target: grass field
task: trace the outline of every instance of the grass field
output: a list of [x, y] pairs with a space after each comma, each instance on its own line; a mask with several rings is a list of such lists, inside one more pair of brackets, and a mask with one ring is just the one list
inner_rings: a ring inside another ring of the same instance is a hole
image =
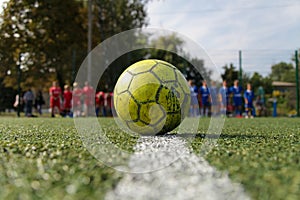
[[[98, 162], [84, 147], [74, 126], [74, 120], [67, 118], [19, 118], [2, 117], [0, 123], [0, 199], [103, 199], [106, 193], [117, 185], [123, 174]], [[228, 172], [233, 181], [242, 183], [247, 193], [254, 199], [297, 199], [300, 195], [300, 119], [278, 118], [259, 118], [251, 120], [247, 119], [227, 119], [217, 146], [205, 157], [211, 164], [221, 171]], [[136, 139], [125, 136], [120, 137], [120, 132], [114, 123], [114, 119], [100, 119], [103, 128], [107, 130], [110, 138], [116, 142], [121, 148], [131, 151]], [[202, 143], [209, 119], [200, 119], [199, 136], [191, 141], [192, 148], [197, 154]]]
[[[242, 183], [249, 194], [254, 199], [299, 199], [300, 193], [300, 120], [293, 118], [257, 118], [255, 119], [227, 119], [223, 128], [222, 133], [218, 141], [217, 147], [212, 150], [207, 157], [207, 160], [218, 169], [222, 171], [228, 171], [230, 177], [235, 181]], [[192, 144], [195, 151], [201, 142], [201, 138], [196, 138]]]

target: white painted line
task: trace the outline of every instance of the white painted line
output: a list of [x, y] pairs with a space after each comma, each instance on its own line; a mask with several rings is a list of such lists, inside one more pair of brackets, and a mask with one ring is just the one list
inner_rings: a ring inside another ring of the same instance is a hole
[[[228, 199], [232, 200], [239, 199], [251, 199], [245, 194], [244, 190], [240, 184], [231, 182], [227, 174], [223, 174], [217, 171], [214, 167], [210, 166], [205, 159], [194, 154], [188, 147], [184, 139], [173, 136], [168, 137], [141, 137], [138, 142], [135, 148], [135, 153], [131, 156], [129, 164], [130, 171], [145, 171], [155, 169], [159, 166], [171, 162], [163, 159], [173, 159], [175, 160], [171, 164], [159, 170], [146, 173], [126, 173], [115, 189], [106, 194], [106, 200], [126, 200], [139, 199], [148, 200], [146, 199], [154, 200], [161, 199], [159, 200], [205, 199], [203, 200]], [[174, 159], [175, 155], [178, 159]]]

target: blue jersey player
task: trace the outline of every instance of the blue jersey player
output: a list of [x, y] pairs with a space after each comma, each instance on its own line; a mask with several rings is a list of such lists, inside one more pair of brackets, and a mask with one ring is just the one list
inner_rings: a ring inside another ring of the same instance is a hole
[[208, 116], [208, 112], [210, 107], [210, 93], [205, 80], [203, 80], [202, 85], [199, 90], [199, 93], [201, 97], [202, 107], [201, 111], [202, 116], [208, 117], [206, 116]]
[[210, 97], [211, 107], [211, 114], [212, 116], [216, 116], [218, 112], [218, 101], [219, 103], [218, 96], [218, 89], [216, 85], [216, 83], [217, 82], [213, 81], [212, 80], [211, 85], [209, 88]]
[[222, 84], [222, 86], [219, 90], [219, 95], [220, 107], [220, 111], [221, 115], [226, 116], [226, 112], [228, 103], [229, 98], [228, 100], [229, 91], [227, 87], [227, 83], [225, 79]]
[[236, 117], [241, 117], [242, 115], [242, 108], [243, 98], [243, 94], [242, 96], [243, 89], [239, 84], [238, 80], [236, 80], [235, 79], [234, 84], [230, 89], [230, 93], [232, 94], [233, 104], [234, 109]]
[[246, 114], [246, 118], [253, 118], [254, 116], [254, 105], [253, 107], [254, 94], [251, 88], [251, 84], [249, 82], [247, 85], [247, 89], [244, 93], [245, 107]]
[[189, 80], [188, 82], [190, 90], [191, 98], [189, 116], [192, 117], [198, 117], [199, 113], [199, 108], [198, 95], [198, 91], [197, 86], [196, 86], [194, 81], [193, 80]]

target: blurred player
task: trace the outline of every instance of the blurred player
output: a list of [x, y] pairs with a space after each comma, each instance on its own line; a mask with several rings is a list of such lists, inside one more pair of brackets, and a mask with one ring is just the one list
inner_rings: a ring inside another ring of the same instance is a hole
[[203, 80], [202, 85], [200, 88], [199, 92], [201, 99], [202, 104], [201, 115], [207, 117], [208, 115], [209, 110], [210, 106], [210, 93], [205, 80]]
[[64, 91], [63, 95], [64, 99], [64, 115], [67, 116], [71, 116], [71, 110], [72, 104], [71, 106], [72, 98], [72, 92], [69, 85], [65, 85], [64, 87]]
[[244, 117], [249, 118], [249, 117], [252, 118], [254, 117], [254, 108], [253, 104], [254, 94], [251, 88], [251, 84], [249, 83], [247, 83], [247, 89], [244, 93], [245, 107], [246, 116]]
[[49, 90], [50, 100], [50, 105], [51, 117], [55, 117], [55, 108], [58, 108], [59, 113], [61, 113], [61, 108], [60, 103], [61, 99], [60, 98], [62, 93], [61, 89], [58, 85], [56, 81], [53, 81], [52, 86]]
[[32, 91], [30, 87], [25, 93], [23, 97], [23, 98], [25, 105], [25, 116], [30, 117], [34, 116], [32, 115], [32, 111], [34, 96], [33, 92]]
[[93, 104], [94, 106], [95, 98], [95, 91], [91, 85], [90, 87], [88, 80], [87, 82], [86, 80], [85, 85], [83, 89], [84, 99], [84, 110], [85, 116], [88, 116], [92, 114], [94, 108]]
[[35, 100], [35, 107], [37, 111], [41, 116], [42, 114], [42, 107], [45, 103], [45, 101], [41, 90], [38, 90]]
[[103, 91], [99, 91], [96, 95], [96, 115], [97, 117], [101, 115], [101, 116], [105, 117], [106, 115], [106, 111], [104, 105], [105, 93]]
[[73, 85], [73, 96], [72, 94], [73, 100], [73, 116], [76, 117], [80, 117], [81, 115], [81, 104], [82, 106], [81, 102], [82, 90], [79, 86], [77, 82], [74, 82]]
[[192, 117], [197, 117], [199, 114], [199, 104], [197, 96], [198, 98], [198, 92], [197, 87], [194, 82], [193, 80], [189, 80], [188, 82], [190, 90], [191, 97], [190, 108], [189, 116]]
[[241, 117], [242, 115], [242, 107], [243, 99], [242, 92], [243, 90], [241, 86], [239, 86], [239, 83], [237, 79], [236, 81], [235, 79], [234, 84], [230, 89], [230, 92], [233, 96], [233, 105], [235, 113], [236, 118], [237, 117]]
[[219, 97], [220, 107], [220, 111], [221, 115], [226, 116], [226, 114], [228, 102], [229, 99], [228, 98], [229, 92], [227, 87], [227, 83], [226, 80], [223, 80], [222, 86], [219, 90]]
[[209, 87], [210, 98], [211, 106], [211, 114], [212, 116], [216, 116], [218, 112], [218, 101], [219, 103], [218, 94], [218, 90], [216, 84], [216, 82], [214, 81], [211, 82], [211, 87]]
[[113, 93], [111, 92], [107, 92], [106, 95], [105, 108], [107, 116], [112, 116], [112, 112], [113, 100]]
[[259, 86], [258, 89], [258, 91], [256, 99], [256, 103], [255, 116], [261, 116], [266, 115], [265, 98], [265, 94], [264, 90], [262, 86]]

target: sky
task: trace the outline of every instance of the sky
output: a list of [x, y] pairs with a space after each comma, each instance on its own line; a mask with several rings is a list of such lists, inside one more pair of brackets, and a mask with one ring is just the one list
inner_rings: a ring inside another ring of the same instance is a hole
[[275, 64], [282, 61], [291, 62], [291, 58], [294, 54], [296, 49], [300, 48], [300, 0], [199, 0], [152, 0], [147, 6], [149, 27], [168, 29], [172, 30], [184, 35], [204, 48], [216, 66], [220, 68], [226, 64], [233, 63], [237, 68], [239, 65], [239, 50], [242, 50], [242, 65], [244, 71], [251, 74], [256, 71], [263, 75], [269, 74], [271, 70], [271, 65]]
[[[272, 65], [282, 61], [286, 62], [290, 62], [295, 50], [300, 48], [300, 0], [197, 0], [152, 0], [146, 5], [148, 16], [148, 27], [167, 29], [173, 31], [180, 33], [198, 44], [206, 50], [208, 55], [220, 71], [225, 64], [233, 63], [235, 67], [239, 68], [239, 50], [242, 50], [242, 63], [243, 71], [251, 74], [256, 71], [265, 76], [270, 73]], [[7, 0], [0, 0], [0, 13], [3, 2]]]

